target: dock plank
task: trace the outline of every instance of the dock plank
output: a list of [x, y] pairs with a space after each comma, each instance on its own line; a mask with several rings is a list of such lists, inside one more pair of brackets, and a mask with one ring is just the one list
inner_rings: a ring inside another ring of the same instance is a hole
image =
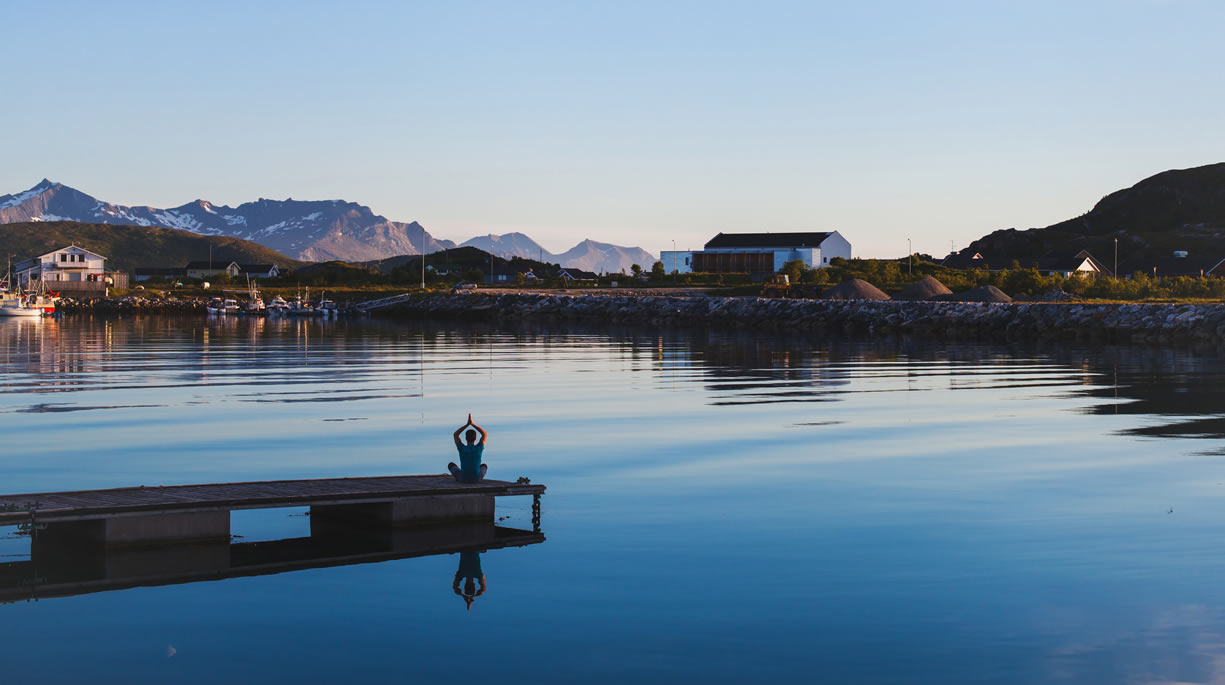
[[544, 494], [545, 486], [488, 480], [477, 483], [457, 483], [449, 474], [293, 480], [136, 487], [91, 490], [0, 495], [0, 525], [10, 525], [30, 520], [32, 514], [40, 520], [76, 520], [147, 511], [266, 508], [321, 503], [335, 504], [373, 502], [424, 496], [476, 494], [503, 496]]

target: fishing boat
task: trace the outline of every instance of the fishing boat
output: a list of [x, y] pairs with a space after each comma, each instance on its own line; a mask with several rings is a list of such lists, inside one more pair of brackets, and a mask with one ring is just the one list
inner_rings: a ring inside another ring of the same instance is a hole
[[258, 289], [248, 275], [247, 279], [248, 291], [248, 300], [240, 312], [249, 315], [263, 315], [267, 312], [265, 304]]
[[315, 309], [318, 314], [325, 317], [335, 317], [339, 315], [339, 309], [337, 304], [333, 301], [322, 296], [326, 293], [321, 293], [321, 299], [315, 304]]
[[10, 261], [4, 280], [0, 280], [0, 316], [15, 317], [34, 317], [54, 313], [59, 297], [59, 292], [49, 291], [44, 281], [33, 281], [34, 287], [32, 291], [14, 291], [10, 286], [12, 282]]
[[39, 317], [44, 315], [45, 311], [37, 302], [37, 295], [23, 295], [11, 293], [2, 293], [0, 297], [0, 317]]
[[305, 299], [299, 292], [288, 304], [288, 314], [296, 316], [310, 316], [315, 314], [314, 308], [309, 302], [309, 289], [307, 289], [307, 295]]

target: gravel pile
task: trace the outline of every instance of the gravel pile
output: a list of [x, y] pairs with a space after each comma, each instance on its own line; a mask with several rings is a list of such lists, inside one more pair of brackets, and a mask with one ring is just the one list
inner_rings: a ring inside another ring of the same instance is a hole
[[990, 285], [986, 285], [976, 287], [960, 293], [957, 293], [947, 298], [949, 301], [964, 302], [997, 303], [1008, 303], [1012, 302], [1012, 298], [994, 286]]
[[829, 300], [873, 300], [882, 301], [891, 299], [887, 294], [866, 281], [859, 279], [853, 279], [828, 289], [822, 295], [822, 299]]
[[943, 297], [953, 294], [951, 290], [935, 277], [928, 275], [917, 281], [909, 284], [893, 296], [893, 300], [910, 301], [935, 301], [947, 298]]

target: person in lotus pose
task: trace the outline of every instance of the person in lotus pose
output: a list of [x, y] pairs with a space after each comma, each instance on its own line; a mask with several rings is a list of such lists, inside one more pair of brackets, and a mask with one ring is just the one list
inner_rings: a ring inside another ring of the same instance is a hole
[[[482, 481], [487, 471], [487, 465], [482, 463], [482, 457], [487, 438], [487, 432], [473, 422], [469, 413], [467, 423], [456, 430], [453, 436], [460, 458], [459, 467], [454, 462], [448, 463], [448, 469], [458, 482], [466, 482], [470, 483]], [[470, 426], [465, 435], [468, 444], [461, 443], [460, 434]], [[479, 444], [477, 440], [478, 431], [480, 438]]]

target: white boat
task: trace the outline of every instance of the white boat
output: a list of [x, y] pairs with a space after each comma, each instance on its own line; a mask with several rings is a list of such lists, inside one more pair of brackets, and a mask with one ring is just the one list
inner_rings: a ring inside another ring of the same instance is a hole
[[206, 311], [211, 315], [218, 315], [235, 314], [239, 313], [240, 308], [236, 300], [232, 298], [227, 298], [213, 297], [206, 306]]
[[31, 292], [11, 292], [10, 287], [12, 280], [10, 263], [4, 279], [0, 283], [0, 316], [15, 317], [34, 317], [55, 312], [55, 304], [59, 301], [58, 293], [49, 291], [43, 281], [32, 281], [36, 288]]
[[333, 301], [322, 297], [315, 306], [315, 310], [319, 315], [327, 317], [337, 317], [339, 313], [338, 305]]
[[266, 309], [269, 314], [276, 315], [288, 315], [290, 307], [288, 303], [280, 296], [276, 296], [268, 302], [266, 306]]
[[307, 316], [314, 315], [314, 309], [309, 302], [309, 288], [307, 291], [307, 298], [304, 299], [300, 294], [296, 295], [288, 304], [288, 314], [298, 316]]
[[25, 296], [3, 292], [0, 296], [0, 317], [39, 317], [44, 315], [44, 309], [37, 304], [37, 295], [29, 295]]

